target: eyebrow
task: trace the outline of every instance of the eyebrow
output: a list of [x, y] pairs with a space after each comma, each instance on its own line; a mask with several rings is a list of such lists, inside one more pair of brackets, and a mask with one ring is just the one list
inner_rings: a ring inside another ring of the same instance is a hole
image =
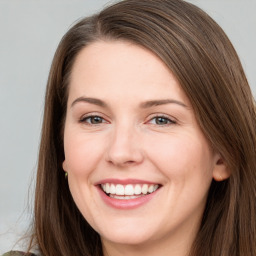
[[95, 98], [85, 97], [80, 97], [78, 98], [72, 102], [71, 107], [72, 107], [76, 104], [80, 102], [85, 102], [100, 106], [101, 107], [105, 107], [106, 109], [107, 105], [104, 101], [103, 101], [99, 99]]
[[[186, 108], [188, 108], [189, 107], [182, 102], [177, 100], [171, 99], [163, 99], [161, 100], [151, 100], [143, 102], [140, 104], [140, 108], [148, 108], [161, 105], [170, 104], [176, 104]], [[71, 107], [80, 102], [84, 102], [100, 106], [101, 107], [107, 108], [108, 106], [105, 102], [101, 100], [96, 98], [86, 97], [79, 97], [72, 102]]]
[[186, 108], [187, 108], [189, 107], [182, 102], [177, 100], [171, 99], [164, 99], [162, 100], [151, 100], [141, 103], [140, 106], [142, 108], [148, 108], [161, 105], [170, 104], [176, 104]]

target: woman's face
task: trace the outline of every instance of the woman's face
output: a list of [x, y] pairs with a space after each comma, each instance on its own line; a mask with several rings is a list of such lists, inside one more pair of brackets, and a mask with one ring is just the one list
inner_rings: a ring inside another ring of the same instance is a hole
[[208, 190], [213, 177], [218, 175], [222, 164], [217, 153], [213, 152], [198, 125], [192, 108], [189, 101], [174, 76], [161, 60], [148, 50], [127, 42], [113, 41], [109, 42], [99, 41], [85, 47], [79, 54], [74, 64], [71, 76], [64, 136], [65, 159], [63, 163], [64, 170], [68, 172], [68, 180], [71, 193], [77, 206], [87, 221], [101, 236], [103, 243], [115, 245], [120, 244], [144, 244], [158, 242], [169, 243], [176, 240], [182, 245], [193, 238], [198, 229], [204, 209]]

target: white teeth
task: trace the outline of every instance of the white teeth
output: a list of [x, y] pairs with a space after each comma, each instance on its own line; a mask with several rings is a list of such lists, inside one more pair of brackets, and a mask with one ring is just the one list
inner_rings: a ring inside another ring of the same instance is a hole
[[[125, 191], [123, 190], [125, 190], [123, 185], [117, 184], [119, 185], [116, 185], [115, 189], [115, 194], [118, 195], [124, 195], [125, 193]], [[110, 193], [113, 194], [114, 194], [114, 193]]]
[[141, 186], [137, 184], [138, 185], [135, 185], [134, 191], [135, 195], [137, 195], [141, 194]]
[[104, 185], [103, 188], [104, 191], [109, 194], [110, 192], [110, 187], [109, 183], [106, 183], [105, 186], [105, 191], [104, 189]]
[[109, 193], [111, 194], [115, 194], [116, 192], [116, 188], [114, 184], [111, 184], [110, 187], [110, 192]]
[[150, 185], [148, 189], [148, 192], [151, 193], [154, 191], [154, 185]]
[[124, 199], [125, 200], [138, 198], [142, 196], [146, 196], [144, 195], [137, 196], [139, 195], [135, 196], [134, 195], [130, 196], [126, 196], [114, 195], [110, 194], [109, 196], [112, 198], [119, 199]]
[[148, 185], [147, 184], [143, 184], [142, 188], [142, 192], [143, 194], [147, 194], [148, 190]]
[[101, 184], [101, 187], [103, 191], [113, 197], [120, 199], [128, 199], [137, 198], [139, 194], [140, 195], [144, 195], [152, 193], [158, 189], [159, 187], [159, 185], [147, 184], [130, 184], [124, 185], [120, 184], [104, 183], [106, 184]]
[[125, 195], [134, 195], [134, 189], [132, 185], [126, 185], [125, 188]]

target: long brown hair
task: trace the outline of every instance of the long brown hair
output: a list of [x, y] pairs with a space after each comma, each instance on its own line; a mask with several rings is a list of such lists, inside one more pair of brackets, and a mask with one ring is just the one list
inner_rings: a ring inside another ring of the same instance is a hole
[[222, 156], [231, 173], [230, 179], [220, 182], [212, 181], [204, 214], [199, 232], [191, 249], [190, 255], [219, 256], [256, 256], [256, 122], [255, 103], [238, 57], [231, 43], [221, 28], [204, 12], [194, 5], [181, 0], [125, 0], [108, 7], [96, 15], [83, 19], [71, 28], [62, 39], [54, 57], [48, 81], [45, 102], [45, 106], [36, 185], [34, 231], [31, 242], [37, 244], [42, 254], [46, 256], [54, 256], [59, 255], [72, 256], [76, 255], [99, 256], [103, 255], [100, 237], [90, 226], [79, 212], [69, 191], [68, 184], [65, 179], [62, 164], [64, 159], [63, 140], [63, 129], [65, 118], [70, 73], [75, 59], [78, 53], [89, 44], [98, 40], [126, 40], [142, 46], [154, 52], [170, 69], [176, 77], [190, 100], [199, 124], [203, 132], [212, 145]]

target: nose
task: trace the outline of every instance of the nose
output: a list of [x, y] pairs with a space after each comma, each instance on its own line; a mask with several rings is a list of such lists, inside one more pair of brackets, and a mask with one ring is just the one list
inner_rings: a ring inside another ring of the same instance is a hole
[[115, 128], [112, 132], [111, 136], [109, 138], [109, 142], [108, 147], [106, 153], [106, 160], [110, 163], [116, 166], [123, 167], [127, 166], [136, 165], [142, 162], [144, 157], [143, 155], [142, 146], [140, 142], [138, 131], [132, 127], [124, 126], [120, 127], [120, 126]]

